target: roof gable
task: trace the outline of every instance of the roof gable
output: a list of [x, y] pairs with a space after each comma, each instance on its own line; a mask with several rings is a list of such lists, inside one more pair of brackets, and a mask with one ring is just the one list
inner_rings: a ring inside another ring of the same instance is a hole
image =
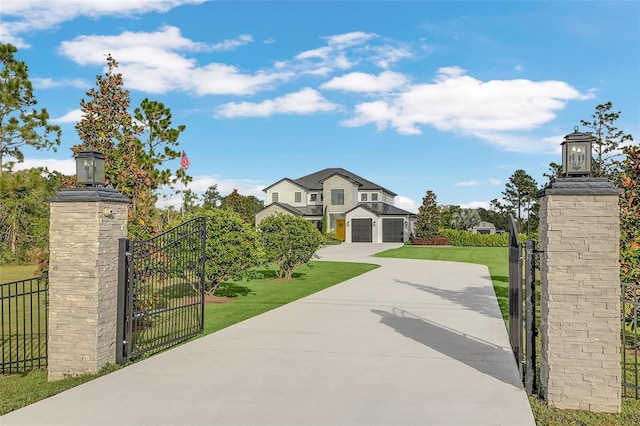
[[395, 197], [397, 194], [345, 169], [341, 168], [327, 168], [311, 174], [292, 180], [299, 185], [309, 190], [322, 190], [323, 188], [322, 182], [328, 178], [336, 174], [344, 177], [358, 184], [360, 190], [383, 190]]

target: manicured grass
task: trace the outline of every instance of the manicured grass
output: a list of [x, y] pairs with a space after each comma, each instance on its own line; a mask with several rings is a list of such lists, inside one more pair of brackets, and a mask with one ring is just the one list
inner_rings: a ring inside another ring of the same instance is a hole
[[11, 265], [0, 265], [0, 283], [4, 283], [27, 279], [35, 277], [36, 266], [32, 265], [21, 265], [17, 266]]
[[[487, 265], [506, 325], [508, 318], [508, 248], [480, 247], [422, 247], [404, 246], [399, 248], [379, 253], [375, 256], [386, 257], [431, 260], [449, 261], [482, 264]], [[628, 398], [622, 398], [622, 414], [595, 413], [578, 410], [561, 410], [548, 407], [546, 403], [536, 396], [530, 396], [529, 400], [537, 425], [559, 426], [570, 425], [593, 425], [598, 426], [621, 425], [640, 425], [640, 400]]]
[[497, 298], [505, 323], [508, 327], [509, 292], [508, 287], [508, 248], [504, 247], [436, 247], [414, 246], [402, 246], [402, 247], [381, 252], [375, 255], [379, 257], [414, 259], [447, 261], [480, 264], [488, 266], [489, 271]]
[[305, 266], [300, 267], [293, 275], [293, 281], [278, 281], [274, 279], [275, 271], [266, 269], [258, 271], [265, 278], [247, 281], [225, 283], [217, 290], [216, 295], [237, 296], [235, 300], [230, 303], [214, 305], [206, 305], [205, 310], [205, 334], [211, 333], [239, 322], [319, 291], [379, 267], [377, 265], [367, 264], [335, 262], [310, 262], [311, 267]]
[[[292, 282], [274, 280], [275, 272], [269, 269], [259, 271], [265, 278], [248, 281], [225, 283], [217, 290], [216, 295], [236, 297], [230, 303], [206, 305], [205, 311], [204, 333], [197, 337], [211, 333], [319, 291], [379, 267], [378, 265], [334, 262], [312, 262], [311, 267], [302, 266], [294, 273]], [[106, 366], [99, 375], [85, 375], [68, 378], [54, 382], [47, 382], [47, 373], [43, 370], [34, 371], [24, 374], [0, 375], [0, 415], [12, 411], [86, 382], [120, 367]], [[31, 276], [16, 276], [15, 280]]]

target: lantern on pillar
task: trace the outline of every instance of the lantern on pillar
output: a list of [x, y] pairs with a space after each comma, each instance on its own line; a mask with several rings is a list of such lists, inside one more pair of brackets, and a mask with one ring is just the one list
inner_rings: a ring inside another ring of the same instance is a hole
[[564, 177], [571, 177], [578, 176], [587, 177], [591, 176], [592, 150], [592, 142], [593, 138], [590, 133], [579, 132], [576, 125], [573, 133], [566, 135], [565, 139], [562, 143], [562, 172]]
[[104, 157], [100, 152], [91, 150], [78, 151], [75, 156], [76, 164], [76, 181], [78, 186], [96, 187], [105, 185], [105, 174]]

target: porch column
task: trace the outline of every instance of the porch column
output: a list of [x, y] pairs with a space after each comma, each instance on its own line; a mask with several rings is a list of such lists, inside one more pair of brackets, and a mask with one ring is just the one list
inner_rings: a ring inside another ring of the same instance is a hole
[[74, 188], [63, 190], [50, 199], [50, 234], [48, 363], [48, 377], [50, 381], [60, 379], [67, 375], [87, 373], [97, 373], [104, 364], [115, 362], [118, 250], [118, 239], [127, 236], [127, 208], [129, 200], [114, 190], [105, 188]]
[[540, 307], [542, 340], [541, 363], [541, 382], [543, 394], [549, 405], [563, 409], [579, 409], [597, 412], [621, 412], [620, 317], [619, 244], [620, 235], [618, 198], [621, 192], [604, 178], [563, 178], [551, 183], [540, 192], [540, 219], [541, 277]]

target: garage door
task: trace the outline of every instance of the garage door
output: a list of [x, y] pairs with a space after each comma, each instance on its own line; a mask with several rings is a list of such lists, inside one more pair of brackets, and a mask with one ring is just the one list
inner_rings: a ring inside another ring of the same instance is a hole
[[355, 243], [356, 242], [372, 242], [372, 219], [351, 219], [351, 241]]
[[382, 219], [383, 227], [383, 242], [404, 242], [404, 228], [403, 230], [404, 223], [404, 219]]

